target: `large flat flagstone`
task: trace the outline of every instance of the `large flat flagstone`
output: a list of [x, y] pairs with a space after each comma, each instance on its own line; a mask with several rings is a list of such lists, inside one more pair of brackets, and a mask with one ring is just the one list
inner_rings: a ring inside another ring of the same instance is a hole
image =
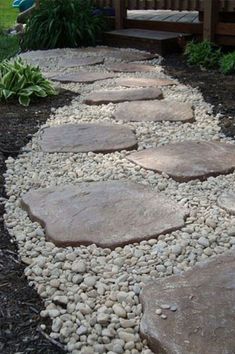
[[71, 82], [80, 83], [92, 83], [96, 81], [103, 80], [115, 77], [115, 75], [97, 72], [70, 72], [68, 73], [59, 73], [55, 75], [52, 75], [51, 80], [56, 81], [67, 83]]
[[228, 212], [233, 215], [235, 215], [235, 192], [233, 191], [227, 191], [220, 195], [217, 201], [218, 206], [222, 208]]
[[141, 78], [126, 78], [123, 77], [116, 79], [116, 84], [121, 86], [128, 87], [143, 87], [164, 86], [173, 85], [176, 83], [172, 80], [168, 79], [161, 79]]
[[118, 103], [128, 101], [135, 101], [146, 100], [159, 99], [163, 98], [161, 90], [157, 88], [136, 88], [134, 89], [112, 90], [93, 91], [84, 98], [83, 102], [89, 105], [98, 105], [112, 103]]
[[129, 155], [128, 159], [133, 162], [147, 169], [153, 170], [160, 173], [164, 172], [177, 181], [184, 182], [194, 179], [199, 179], [204, 180], [210, 176], [216, 176], [222, 174], [227, 174], [233, 172], [235, 168], [235, 145], [218, 142], [192, 141], [186, 141], [184, 142], [164, 145], [157, 148], [148, 149], [138, 152]]
[[156, 68], [154, 66], [142, 64], [126, 63], [120, 63], [118, 64], [107, 64], [106, 67], [108, 70], [116, 72], [155, 72], [156, 70]]
[[129, 62], [138, 61], [151, 60], [156, 58], [160, 58], [158, 54], [154, 54], [137, 52], [130, 52], [117, 50], [113, 50], [111, 51], [106, 53], [105, 57], [108, 58], [113, 58], [118, 59]]
[[44, 129], [39, 143], [43, 151], [52, 153], [55, 152], [100, 152], [105, 153], [123, 150], [135, 149], [137, 146], [137, 140], [134, 132], [129, 128], [120, 125], [106, 124], [84, 123], [82, 124], [68, 124]]
[[142, 335], [146, 338], [149, 345], [154, 353], [175, 354], [235, 354], [235, 251], [219, 256], [210, 262], [200, 264], [191, 270], [179, 275], [159, 279], [145, 286], [141, 295], [141, 301], [143, 306], [144, 314], [141, 321], [140, 330]]
[[68, 185], [30, 191], [22, 197], [22, 207], [27, 210], [31, 219], [38, 222], [45, 227], [46, 235], [47, 239], [53, 242], [58, 246], [71, 246], [86, 245], [95, 243], [99, 246], [112, 248], [154, 237], [181, 228], [184, 224], [184, 220], [187, 215], [187, 211], [175, 203], [171, 202], [168, 197], [164, 197], [152, 191], [150, 187], [131, 182], [117, 181], [85, 183], [75, 185]]
[[94, 65], [103, 64], [104, 60], [103, 58], [91, 57], [87, 57], [81, 58], [74, 57], [70, 58], [62, 59], [59, 63], [60, 66], [65, 68], [69, 68], [83, 66], [89, 66]]
[[115, 119], [119, 120], [128, 121], [175, 121], [190, 122], [194, 121], [194, 114], [191, 105], [186, 103], [176, 102], [171, 102], [164, 100], [152, 100], [154, 101], [127, 102], [121, 103], [117, 105], [114, 114]]

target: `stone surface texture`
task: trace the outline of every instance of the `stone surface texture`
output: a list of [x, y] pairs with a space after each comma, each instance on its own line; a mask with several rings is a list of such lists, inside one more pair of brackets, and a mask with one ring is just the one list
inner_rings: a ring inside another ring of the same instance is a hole
[[193, 110], [190, 104], [171, 101], [161, 100], [154, 100], [152, 101], [130, 102], [126, 102], [118, 104], [114, 113], [114, 117], [118, 120], [129, 121], [171, 121], [194, 122], [194, 115]]
[[[184, 274], [170, 277], [164, 279], [160, 279], [145, 286], [141, 295], [141, 301], [143, 305], [144, 315], [141, 321], [141, 333], [147, 340], [149, 345], [154, 353], [175, 354], [202, 354], [206, 353], [221, 354], [235, 354], [235, 251], [217, 257], [208, 263], [204, 262]], [[161, 314], [158, 309], [162, 309]]]
[[148, 100], [159, 99], [163, 98], [161, 90], [157, 88], [136, 88], [134, 89], [112, 90], [96, 91], [92, 92], [85, 97], [83, 101], [85, 103], [89, 105], [98, 105], [112, 103], [118, 103], [128, 101], [133, 101]]
[[68, 68], [72, 67], [87, 66], [103, 64], [104, 60], [103, 58], [89, 57], [80, 58], [78, 57], [74, 57], [70, 58], [62, 59], [59, 63], [60, 66], [63, 67]]
[[191, 140], [177, 143], [169, 144], [155, 148], [148, 149], [129, 155], [128, 159], [133, 162], [147, 169], [153, 170], [161, 173], [163, 172], [177, 181], [184, 182], [194, 179], [204, 180], [210, 176], [216, 176], [220, 174], [227, 174], [233, 172], [235, 168], [235, 145], [226, 143], [218, 142], [195, 141]]
[[133, 78], [135, 77], [125, 78], [121, 77], [121, 78], [116, 79], [116, 84], [121, 86], [128, 87], [146, 87], [161, 86], [165, 86], [177, 84], [172, 80], [166, 79], [161, 79], [141, 78]]
[[137, 140], [134, 132], [130, 128], [118, 125], [109, 124], [84, 123], [80, 124], [68, 124], [55, 127], [50, 127], [43, 130], [42, 136], [39, 144], [44, 152], [100, 152], [105, 153], [117, 151], [135, 149], [137, 146]]
[[27, 192], [22, 198], [22, 207], [27, 210], [32, 220], [39, 221], [45, 228], [47, 238], [58, 246], [77, 246], [82, 244], [86, 245], [94, 243], [99, 246], [112, 248], [154, 237], [181, 228], [187, 215], [187, 210], [172, 202], [170, 200], [152, 191], [149, 187], [131, 182], [116, 181], [87, 183], [76, 185], [59, 186]]
[[92, 83], [96, 81], [108, 79], [114, 77], [114, 75], [110, 74], [95, 72], [83, 72], [79, 71], [81, 72], [58, 73], [52, 77], [51, 75], [51, 80], [66, 83], [72, 82], [79, 83]]
[[217, 201], [217, 202], [219, 206], [220, 207], [224, 209], [228, 212], [233, 215], [235, 215], [235, 192], [233, 191], [229, 191], [220, 195]]
[[111, 71], [118, 72], [155, 72], [156, 70], [154, 66], [143, 64], [125, 63], [120, 63], [118, 64], [112, 64], [106, 65], [106, 68]]

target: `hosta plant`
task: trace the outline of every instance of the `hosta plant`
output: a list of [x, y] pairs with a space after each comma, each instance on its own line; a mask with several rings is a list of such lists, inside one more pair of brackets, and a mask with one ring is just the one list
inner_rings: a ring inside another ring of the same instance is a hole
[[14, 61], [10, 61], [6, 60], [0, 63], [0, 100], [5, 101], [9, 100], [11, 98], [18, 98], [20, 104], [24, 106], [28, 106], [32, 97], [45, 97], [53, 95], [57, 93], [51, 82], [43, 77], [42, 73], [38, 67], [34, 67], [23, 62], [21, 58]]

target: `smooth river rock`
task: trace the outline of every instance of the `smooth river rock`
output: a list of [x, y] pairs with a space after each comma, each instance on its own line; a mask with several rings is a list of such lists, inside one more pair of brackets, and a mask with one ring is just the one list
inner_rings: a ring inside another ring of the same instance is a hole
[[68, 124], [44, 129], [39, 143], [43, 151], [51, 153], [58, 152], [98, 152], [107, 153], [117, 151], [135, 149], [137, 146], [137, 140], [134, 132], [130, 128], [119, 125], [108, 124], [84, 123], [82, 124]]
[[71, 82], [80, 83], [92, 83], [96, 81], [108, 79], [114, 77], [114, 75], [110, 74], [103, 73], [97, 72], [83, 72], [78, 72], [60, 73], [51, 76], [51, 80], [56, 81], [67, 83]]
[[204, 180], [210, 176], [216, 176], [222, 174], [227, 174], [233, 172], [235, 168], [235, 145], [226, 143], [218, 142], [194, 141], [186, 141], [178, 143], [170, 144], [133, 153], [128, 156], [128, 160], [148, 169], [161, 173], [163, 172], [177, 181], [182, 182], [186, 182], [190, 180], [197, 179]]
[[118, 72], [156, 72], [156, 70], [155, 66], [147, 65], [143, 64], [125, 63], [121, 63], [117, 64], [112, 64], [106, 65], [106, 68], [111, 71]]
[[172, 80], [168, 79], [161, 79], [141, 78], [129, 78], [121, 77], [116, 79], [116, 84], [121, 86], [128, 87], [142, 87], [165, 86], [177, 84]]
[[130, 102], [126, 102], [118, 104], [114, 113], [114, 118], [118, 120], [129, 121], [171, 121], [194, 122], [194, 115], [193, 110], [190, 104], [171, 101], [161, 100], [154, 100], [152, 101]]
[[235, 251], [217, 257], [209, 262], [200, 264], [191, 270], [179, 275], [159, 279], [145, 286], [141, 295], [141, 300], [143, 307], [144, 315], [142, 318], [140, 328], [141, 333], [147, 340], [148, 344], [154, 353], [175, 354], [235, 354]]
[[74, 185], [64, 185], [48, 188], [30, 191], [22, 197], [22, 207], [28, 211], [30, 218], [34, 221], [38, 221], [45, 229], [47, 239], [53, 242], [58, 246], [72, 246], [87, 245], [95, 243], [99, 246], [112, 248], [154, 237], [183, 227], [188, 211], [177, 204], [151, 190], [151, 188], [143, 185], [125, 181], [110, 181], [106, 182], [99, 182], [85, 183]]
[[66, 68], [69, 68], [83, 66], [87, 66], [103, 64], [104, 60], [104, 58], [90, 57], [79, 58], [77, 57], [73, 57], [71, 58], [61, 59], [63, 60], [59, 61], [59, 66]]
[[229, 191], [220, 195], [217, 201], [218, 206], [224, 209], [228, 212], [233, 215], [235, 215], [235, 192], [233, 191]]
[[85, 103], [89, 105], [98, 105], [112, 103], [118, 103], [128, 101], [133, 101], [148, 100], [159, 99], [163, 98], [161, 90], [157, 88], [136, 88], [132, 89], [114, 90], [94, 91], [89, 94], [84, 98], [83, 103]]

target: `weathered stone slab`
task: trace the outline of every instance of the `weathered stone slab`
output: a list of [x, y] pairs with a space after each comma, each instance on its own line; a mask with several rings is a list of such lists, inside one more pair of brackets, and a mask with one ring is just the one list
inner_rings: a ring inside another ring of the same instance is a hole
[[80, 83], [92, 83], [96, 81], [103, 80], [115, 77], [115, 75], [102, 73], [98, 72], [70, 72], [68, 73], [59, 73], [51, 77], [51, 80], [56, 81], [67, 83], [71, 82]]
[[120, 125], [106, 124], [85, 123], [83, 124], [68, 124], [44, 129], [40, 142], [40, 145], [43, 151], [51, 153], [56, 152], [100, 152], [105, 153], [123, 150], [135, 149], [137, 146], [137, 140], [133, 131], [129, 128]]
[[118, 63], [120, 64], [112, 64], [106, 65], [106, 68], [111, 71], [118, 72], [156, 72], [156, 68], [154, 66], [142, 64], [122, 63]]
[[84, 98], [83, 103], [85, 103], [89, 105], [98, 105], [112, 103], [118, 103], [128, 101], [135, 101], [146, 100], [159, 99], [163, 98], [161, 90], [157, 88], [136, 88], [134, 89], [112, 90], [93, 91]]
[[[213, 354], [235, 354], [235, 253], [231, 252], [216, 258], [212, 261], [197, 266], [191, 270], [180, 275], [158, 279], [157, 281], [145, 286], [141, 295], [141, 301], [143, 305], [144, 315], [141, 321], [140, 329], [142, 334], [147, 340], [150, 347], [154, 353], [175, 354]], [[164, 319], [161, 316], [161, 310], [163, 315]]]
[[86, 245], [94, 243], [102, 247], [108, 247], [112, 248], [154, 237], [181, 228], [184, 224], [184, 220], [188, 212], [175, 203], [151, 190], [151, 188], [143, 185], [131, 182], [117, 181], [108, 181], [110, 182], [85, 183], [74, 185], [59, 186], [31, 191], [25, 194], [22, 199], [22, 205], [29, 213], [31, 219], [39, 222], [45, 227], [47, 239], [52, 241], [58, 246], [77, 246], [82, 244]]
[[116, 80], [116, 84], [121, 86], [128, 87], [142, 87], [165, 86], [177, 84], [172, 80], [168, 79], [161, 79], [141, 78], [126, 78], [122, 77], [117, 79]]
[[69, 58], [63, 59], [59, 62], [59, 66], [66, 68], [69, 68], [83, 66], [89, 66], [103, 64], [104, 60], [103, 58], [92, 57], [88, 57], [80, 58], [75, 57], [73, 58]]
[[184, 182], [195, 179], [204, 180], [210, 176], [216, 176], [222, 174], [227, 174], [233, 172], [235, 168], [235, 145], [218, 142], [192, 141], [184, 141], [186, 142], [170, 144], [151, 149], [148, 149], [129, 155], [128, 159], [133, 162], [147, 169], [153, 170], [161, 173], [164, 172], [177, 181]]
[[152, 100], [154, 101], [126, 102], [118, 104], [114, 113], [114, 117], [118, 120], [129, 121], [171, 121], [194, 122], [194, 114], [191, 105], [184, 103], [161, 100]]
[[114, 50], [106, 53], [106, 58], [113, 58], [118, 59], [129, 62], [138, 61], [151, 60], [157, 58], [159, 58], [159, 55], [155, 54], [135, 52], [131, 52], [116, 50], [115, 52]]
[[235, 192], [231, 191], [229, 191], [220, 195], [217, 201], [219, 207], [220, 207], [224, 209], [228, 212], [233, 215], [235, 215]]

